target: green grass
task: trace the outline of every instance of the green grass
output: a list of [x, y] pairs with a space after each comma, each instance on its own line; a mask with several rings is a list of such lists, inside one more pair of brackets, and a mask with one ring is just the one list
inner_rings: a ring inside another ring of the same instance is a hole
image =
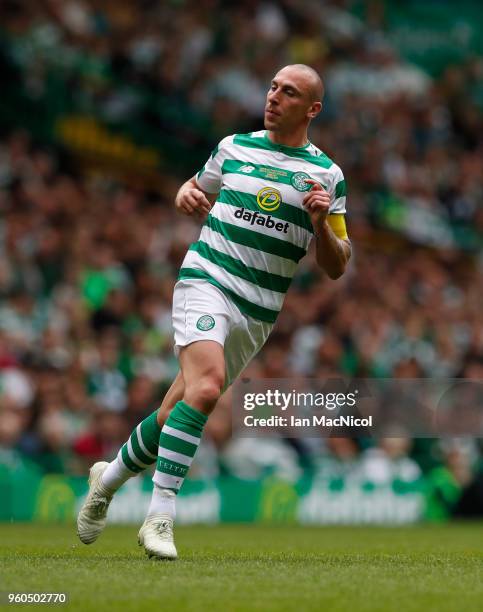
[[[86, 547], [77, 541], [74, 526], [56, 526], [25, 524], [0, 524], [0, 590], [40, 592], [68, 592], [70, 603], [54, 608], [87, 611], [112, 610], [116, 612], [158, 610], [164, 612], [194, 611], [198, 612], [277, 611], [388, 611], [469, 612], [483, 609], [483, 525], [474, 523], [445, 526], [423, 526], [408, 528], [328, 527], [322, 528], [251, 526], [179, 527], [176, 536], [180, 559], [176, 562], [161, 562], [147, 559], [136, 543], [137, 528], [133, 527], [109, 526], [98, 542]], [[23, 609], [27, 606], [11, 605], [9, 609]]]

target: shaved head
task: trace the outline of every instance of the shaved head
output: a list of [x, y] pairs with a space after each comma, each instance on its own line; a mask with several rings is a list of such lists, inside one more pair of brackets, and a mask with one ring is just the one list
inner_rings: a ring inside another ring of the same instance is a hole
[[316, 71], [308, 65], [302, 64], [292, 64], [281, 68], [273, 78], [269, 89], [267, 93], [264, 120], [265, 127], [270, 133], [272, 137], [289, 146], [299, 146], [298, 143], [307, 143], [307, 130], [310, 123], [322, 110], [322, 99], [324, 92], [322, 81]]
[[292, 73], [302, 77], [308, 94], [313, 102], [321, 102], [324, 95], [324, 89], [322, 81], [317, 72], [311, 67], [305, 64], [293, 64], [286, 66], [279, 71], [279, 73], [283, 71]]

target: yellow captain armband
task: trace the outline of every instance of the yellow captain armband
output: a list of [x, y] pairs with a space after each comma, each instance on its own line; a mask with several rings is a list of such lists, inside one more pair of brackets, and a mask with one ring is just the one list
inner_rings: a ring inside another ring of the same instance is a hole
[[327, 219], [329, 225], [336, 236], [340, 239], [348, 239], [348, 237], [345, 220], [345, 216], [342, 214], [328, 214]]

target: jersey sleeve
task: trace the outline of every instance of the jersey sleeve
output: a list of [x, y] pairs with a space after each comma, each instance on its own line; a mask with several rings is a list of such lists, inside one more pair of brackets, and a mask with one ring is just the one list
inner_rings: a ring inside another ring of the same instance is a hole
[[346, 202], [346, 183], [341, 169], [337, 166], [335, 170], [332, 185], [329, 191], [330, 195], [330, 203], [329, 214], [327, 218], [329, 224], [336, 236], [341, 239], [348, 239], [347, 229], [345, 224]]
[[227, 137], [221, 141], [213, 150], [209, 158], [204, 165], [196, 175], [196, 180], [200, 188], [207, 193], [214, 194], [219, 192], [221, 188], [223, 175], [222, 172], [222, 166], [226, 151]]
[[330, 203], [329, 214], [346, 214], [346, 183], [341, 169], [337, 165], [336, 169], [330, 190], [330, 194], [331, 198]]

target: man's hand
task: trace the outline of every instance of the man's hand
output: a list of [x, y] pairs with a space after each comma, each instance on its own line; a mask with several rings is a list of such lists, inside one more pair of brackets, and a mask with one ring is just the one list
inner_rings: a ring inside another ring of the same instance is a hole
[[315, 233], [318, 234], [322, 228], [328, 214], [330, 205], [330, 196], [319, 183], [311, 179], [306, 179], [305, 182], [312, 185], [311, 189], [305, 196], [303, 200], [303, 205], [310, 217]]
[[200, 218], [204, 217], [210, 212], [211, 204], [203, 192], [197, 188], [189, 181], [184, 184], [178, 193], [175, 202], [175, 206], [177, 211], [183, 214]]

